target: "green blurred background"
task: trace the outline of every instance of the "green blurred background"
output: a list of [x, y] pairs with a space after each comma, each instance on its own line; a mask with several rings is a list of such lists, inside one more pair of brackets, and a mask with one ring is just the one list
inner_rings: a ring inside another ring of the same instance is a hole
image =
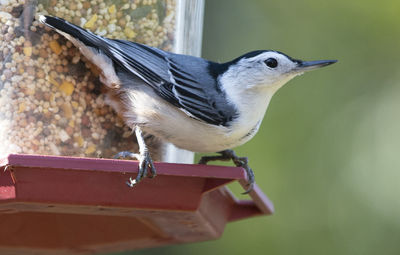
[[303, 60], [338, 59], [338, 64], [296, 78], [277, 92], [272, 101], [260, 130], [254, 139], [237, 149], [237, 154], [249, 156], [258, 184], [274, 202], [277, 211], [273, 216], [253, 218], [229, 224], [220, 240], [154, 249], [122, 254], [305, 254], [400, 254], [400, 118], [398, 112], [400, 105], [400, 1], [344, 0], [251, 0], [247, 1], [233, 0], [206, 1], [203, 43], [203, 57], [216, 61], [226, 61], [248, 51], [258, 49], [276, 49]]

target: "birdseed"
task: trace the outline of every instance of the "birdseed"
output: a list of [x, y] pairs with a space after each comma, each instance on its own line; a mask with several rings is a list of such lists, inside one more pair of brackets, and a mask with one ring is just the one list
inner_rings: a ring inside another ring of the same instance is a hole
[[[105, 102], [106, 87], [98, 79], [99, 70], [82, 56], [72, 44], [61, 36], [38, 22], [38, 15], [43, 14], [57, 16], [90, 30], [97, 34], [112, 38], [125, 39], [157, 47], [169, 51], [173, 50], [174, 43], [176, 0], [93, 0], [89, 1], [77, 0], [68, 1], [44, 0], [33, 1], [25, 0], [0, 0], [0, 141], [0, 155], [11, 153], [98, 157], [111, 157], [121, 150], [138, 150], [130, 128], [124, 125], [123, 121]], [[152, 139], [153, 158], [160, 159], [160, 150], [155, 149], [160, 142]]]

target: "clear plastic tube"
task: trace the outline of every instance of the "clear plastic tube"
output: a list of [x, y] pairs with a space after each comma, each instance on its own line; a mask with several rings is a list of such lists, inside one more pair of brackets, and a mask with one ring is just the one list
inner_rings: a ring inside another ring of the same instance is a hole
[[[63, 37], [39, 24], [36, 16], [43, 14], [58, 16], [106, 37], [131, 40], [171, 51], [175, 49], [175, 38], [177, 27], [175, 23], [179, 0], [140, 0], [136, 1], [120, 0], [74, 0], [70, 1], [42, 0], [33, 1], [13, 0], [0, 0], [0, 155], [12, 153], [98, 157], [111, 157], [119, 151], [136, 149], [135, 138], [131, 136], [131, 129], [123, 124], [122, 120], [105, 102], [104, 93], [106, 89], [98, 79], [99, 71], [79, 53], [77, 49]], [[162, 143], [153, 139], [154, 148], [158, 149]], [[161, 152], [155, 152], [154, 159], [160, 159]]]

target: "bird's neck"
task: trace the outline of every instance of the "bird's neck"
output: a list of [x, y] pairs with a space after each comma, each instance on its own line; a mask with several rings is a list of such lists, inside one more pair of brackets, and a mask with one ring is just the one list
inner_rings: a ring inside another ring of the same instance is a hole
[[251, 89], [248, 89], [237, 95], [242, 98], [234, 98], [235, 102], [239, 102], [236, 105], [239, 113], [238, 117], [232, 127], [238, 134], [246, 134], [252, 129], [260, 124], [265, 114], [270, 101], [272, 97], [276, 90], [273, 90], [265, 88], [255, 88]]
[[263, 118], [264, 115], [272, 97], [276, 90], [272, 90], [271, 88], [252, 88], [254, 89], [249, 89], [244, 92], [242, 96], [246, 98], [247, 99], [242, 101], [242, 105], [241, 107], [245, 114], [249, 116], [253, 115], [254, 116], [258, 116], [258, 120], [254, 121], [258, 121]]

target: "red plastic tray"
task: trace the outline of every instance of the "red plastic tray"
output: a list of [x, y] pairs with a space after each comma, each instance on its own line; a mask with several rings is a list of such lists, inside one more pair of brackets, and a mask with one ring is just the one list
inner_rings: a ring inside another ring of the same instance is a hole
[[242, 168], [205, 165], [155, 163], [157, 177], [153, 179], [146, 178], [133, 189], [124, 184], [130, 176], [135, 176], [137, 172], [138, 162], [122, 160], [11, 154], [0, 160], [0, 253], [33, 253], [48, 254], [110, 252], [139, 249], [178, 243], [194, 242], [215, 239], [221, 235], [227, 222], [264, 214], [271, 214], [274, 206], [256, 185], [250, 194], [251, 200], [238, 200], [223, 185], [236, 180], [244, 184], [246, 175]]

